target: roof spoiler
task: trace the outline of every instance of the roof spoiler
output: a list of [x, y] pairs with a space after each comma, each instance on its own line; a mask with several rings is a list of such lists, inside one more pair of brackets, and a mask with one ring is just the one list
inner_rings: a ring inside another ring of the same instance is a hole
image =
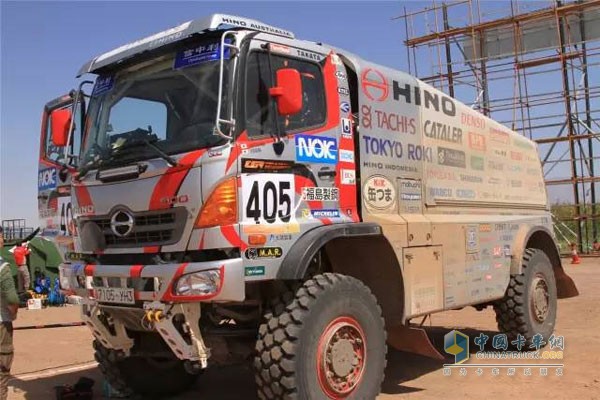
[[280, 36], [291, 39], [296, 38], [292, 32], [266, 24], [256, 20], [224, 14], [214, 14], [205, 18], [189, 21], [180, 25], [127, 44], [103, 54], [85, 63], [80, 69], [77, 75], [77, 78], [86, 73], [94, 73], [102, 68], [112, 64], [120, 62], [137, 54], [148, 51], [179, 41], [183, 40], [195, 34], [200, 34], [209, 31], [225, 29], [229, 27], [248, 29]]

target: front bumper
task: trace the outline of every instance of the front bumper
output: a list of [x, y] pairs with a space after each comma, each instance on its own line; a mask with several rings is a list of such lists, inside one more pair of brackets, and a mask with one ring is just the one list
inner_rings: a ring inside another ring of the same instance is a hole
[[[133, 288], [135, 301], [157, 301], [169, 303], [178, 303], [204, 301], [243, 301], [245, 297], [245, 282], [243, 260], [239, 258], [231, 259], [214, 261], [151, 265], [106, 265], [74, 263], [70, 264], [63, 264], [59, 267], [62, 286], [71, 290], [88, 301], [95, 302], [93, 289], [98, 287], [111, 288]], [[215, 294], [207, 296], [177, 296], [174, 291], [175, 283], [182, 275], [209, 270], [219, 270], [221, 274], [221, 284], [219, 289]]]

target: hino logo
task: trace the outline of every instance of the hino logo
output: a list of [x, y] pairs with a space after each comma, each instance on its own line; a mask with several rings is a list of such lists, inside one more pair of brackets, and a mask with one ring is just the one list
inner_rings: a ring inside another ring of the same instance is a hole
[[134, 217], [128, 212], [119, 210], [112, 215], [110, 222], [111, 229], [116, 236], [123, 237], [128, 236], [132, 232], [134, 224]]

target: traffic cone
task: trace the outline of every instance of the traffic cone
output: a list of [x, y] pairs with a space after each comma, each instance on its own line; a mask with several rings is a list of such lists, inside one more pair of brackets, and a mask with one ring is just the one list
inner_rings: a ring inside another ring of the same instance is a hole
[[571, 264], [580, 264], [581, 261], [579, 256], [577, 252], [577, 248], [575, 244], [571, 244], [572, 254], [572, 259]]

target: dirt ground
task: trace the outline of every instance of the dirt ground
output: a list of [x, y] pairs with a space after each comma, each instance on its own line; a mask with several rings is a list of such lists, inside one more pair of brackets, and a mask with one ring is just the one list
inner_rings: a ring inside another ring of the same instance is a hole
[[[454, 360], [438, 361], [389, 349], [388, 365], [380, 399], [419, 399], [423, 398], [500, 399], [516, 398], [525, 399], [600, 399], [600, 335], [598, 331], [600, 327], [600, 259], [584, 259], [582, 265], [572, 266], [565, 260], [566, 271], [575, 281], [580, 292], [580, 297], [559, 301], [556, 334], [565, 337], [564, 360], [546, 360], [547, 363], [564, 363], [563, 376], [556, 376], [556, 368], [548, 368], [548, 376], [540, 376], [539, 368], [532, 368], [532, 376], [524, 376], [524, 368], [516, 368], [516, 376], [507, 376], [507, 368], [501, 368], [498, 376], [492, 375], [492, 367], [485, 367], [481, 376], [477, 375], [476, 368], [467, 368], [467, 376], [460, 376], [459, 369], [452, 369], [452, 376], [444, 376], [443, 365]], [[50, 329], [20, 330], [15, 332], [15, 359], [12, 372], [15, 376], [10, 382], [9, 399], [54, 399], [54, 385], [74, 384], [81, 375], [94, 378], [97, 398], [101, 398], [103, 380], [93, 360], [91, 337], [86, 326]], [[251, 370], [244, 366], [212, 368], [198, 380], [194, 390], [175, 399], [254, 399], [254, 384]], [[478, 313], [473, 307], [458, 311], [451, 311], [434, 315], [426, 324], [436, 347], [443, 353], [443, 334], [455, 328], [473, 337], [483, 332], [491, 336], [496, 332], [494, 313], [490, 308]], [[16, 326], [21, 326], [79, 321], [77, 306], [31, 311], [21, 310]], [[472, 358], [468, 363], [479, 362]]]

